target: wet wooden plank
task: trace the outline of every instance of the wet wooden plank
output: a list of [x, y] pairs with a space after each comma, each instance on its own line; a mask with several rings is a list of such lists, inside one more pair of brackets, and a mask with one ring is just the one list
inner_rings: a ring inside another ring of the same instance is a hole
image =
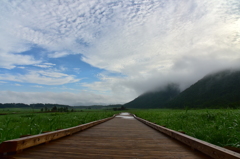
[[180, 142], [173, 139], [165, 135], [160, 133], [137, 120], [133, 118], [129, 118], [131, 116], [127, 116], [128, 118], [120, 117], [116, 117], [113, 119], [71, 136], [52, 141], [47, 144], [39, 145], [25, 150], [19, 154], [8, 156], [16, 159], [33, 158], [35, 159], [40, 158], [59, 158], [57, 159], [66, 158], [99, 158], [97, 159], [106, 158], [143, 158], [178, 159], [207, 159], [211, 158], [207, 156], [198, 151], [193, 151], [190, 147], [185, 145]]

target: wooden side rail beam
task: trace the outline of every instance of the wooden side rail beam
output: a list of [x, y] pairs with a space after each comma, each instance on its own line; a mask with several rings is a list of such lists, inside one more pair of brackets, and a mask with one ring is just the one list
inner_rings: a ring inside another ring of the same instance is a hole
[[52, 140], [53, 140], [70, 135], [74, 134], [75, 133], [89, 128], [104, 122], [109, 120], [115, 117], [117, 115], [113, 115], [115, 116], [111, 117], [95, 121], [77, 126], [65, 129], [63, 129], [46, 133], [42, 134], [35, 135], [27, 137], [5, 141], [0, 144], [0, 156], [9, 153], [13, 153], [20, 152], [24, 149], [34, 146], [44, 143], [46, 143]]
[[158, 131], [163, 133], [185, 144], [189, 146], [194, 149], [198, 150], [203, 153], [215, 159], [240, 159], [240, 154], [224, 148], [217, 146], [201, 140], [194, 138], [184, 134], [167, 128], [153, 123], [138, 117], [137, 116], [133, 114], [134, 118], [155, 129]]

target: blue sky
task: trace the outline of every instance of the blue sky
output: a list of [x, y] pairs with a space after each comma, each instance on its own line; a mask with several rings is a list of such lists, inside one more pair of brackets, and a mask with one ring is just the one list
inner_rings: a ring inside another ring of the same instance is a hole
[[45, 0], [2, 0], [0, 4], [0, 103], [14, 102], [33, 103], [55, 103], [73, 105], [114, 104], [128, 102], [143, 93], [152, 89], [163, 87], [169, 83], [178, 83], [181, 89], [183, 90], [207, 74], [224, 69], [240, 69], [240, 0], [234, 0], [113, 0], [84, 0], [80, 1], [68, 0], [51, 1]]

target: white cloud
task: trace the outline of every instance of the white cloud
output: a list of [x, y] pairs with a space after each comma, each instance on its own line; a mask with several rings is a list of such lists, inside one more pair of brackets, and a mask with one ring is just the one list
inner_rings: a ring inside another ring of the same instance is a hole
[[76, 72], [78, 75], [81, 71], [81, 69], [80, 68], [73, 68], [74, 72]]
[[[123, 25], [115, 26], [113, 30], [108, 29], [109, 32], [99, 40], [94, 43], [93, 47], [89, 48], [82, 60], [96, 67], [103, 68], [110, 71], [121, 73], [127, 77], [116, 78], [114, 84], [106, 78], [101, 81], [85, 85], [94, 90], [102, 85], [109, 85], [112, 90], [116, 87], [128, 88], [134, 90], [139, 94], [159, 86], [167, 84], [169, 82], [175, 82], [180, 83], [181, 88], [184, 89], [207, 74], [219, 70], [229, 68], [239, 68], [240, 50], [239, 40], [240, 40], [239, 28], [240, 24], [240, 9], [236, 10], [236, 12], [232, 12], [233, 5], [225, 1], [196, 1], [171, 1], [159, 2], [164, 6], [149, 10], [143, 9], [140, 13], [132, 12], [135, 7], [131, 6], [126, 8], [126, 14], [122, 12], [121, 16], [127, 21], [123, 21]], [[235, 5], [240, 3], [239, 1], [234, 1]]]
[[31, 87], [39, 88], [43, 88], [43, 86], [35, 85]]
[[4, 16], [6, 14], [1, 12], [2, 11], [6, 9], [2, 9], [3, 5], [0, 6], [0, 13], [1, 13], [0, 18], [1, 22], [0, 27], [0, 44], [1, 42], [0, 51], [0, 68], [12, 69], [16, 67], [18, 65], [30, 65], [39, 64], [41, 61], [34, 59], [34, 57], [30, 55], [23, 55], [20, 53], [29, 50], [31, 47], [30, 43], [22, 39], [22, 38], [12, 34], [16, 26], [19, 26], [17, 25], [15, 20], [7, 19], [10, 17]]
[[7, 103], [11, 102], [18, 103], [25, 103], [29, 104], [34, 103], [54, 103], [65, 104], [75, 106], [86, 105], [107, 104], [111, 103], [115, 104], [116, 103], [120, 103], [122, 99], [120, 98], [114, 98], [111, 96], [101, 95], [97, 95], [93, 93], [85, 92], [77, 93], [79, 94], [64, 92], [60, 93], [46, 92], [38, 93], [40, 92], [22, 92], [4, 91], [0, 91], [0, 101], [3, 103]]
[[60, 66], [59, 69], [61, 71], [65, 71], [69, 69], [63, 66]]
[[16, 84], [18, 83], [14, 84], [14, 86], [23, 86], [20, 84]]
[[47, 63], [42, 63], [44, 64], [35, 65], [35, 66], [43, 68], [49, 68], [55, 66], [57, 64]]
[[24, 74], [19, 74], [15, 75], [11, 74], [0, 74], [0, 80], [6, 80], [10, 81], [23, 82], [39, 84], [48, 85], [60, 85], [64, 84], [77, 82], [81, 80], [80, 79], [76, 79], [73, 75], [69, 75], [62, 73], [50, 71], [30, 71], [29, 73], [22, 75]]
[[58, 58], [66, 56], [70, 54], [71, 53], [65, 52], [54, 52], [56, 53], [49, 54], [48, 57], [53, 58]]
[[17, 54], [7, 53], [1, 52], [1, 48], [0, 51], [0, 68], [12, 69], [16, 67], [16, 65], [32, 65], [40, 63], [40, 61], [35, 60], [32, 56], [26, 55]]
[[[236, 37], [238, 30], [236, 30], [239, 22], [225, 14], [225, 10], [219, 10], [219, 7], [224, 7], [222, 3], [218, 1], [209, 2], [205, 1], [191, 1], [185, 2], [181, 1], [177, 2], [169, 1], [165, 3], [166, 6], [157, 10], [152, 11], [150, 15], [146, 17], [145, 22], [142, 24], [126, 27], [121, 26], [114, 28], [114, 30], [95, 43], [94, 46], [89, 49], [83, 60], [91, 65], [113, 71], [119, 72], [128, 75], [137, 74], [144, 74], [150, 71], [157, 69], [160, 71], [169, 71], [176, 62], [183, 57], [188, 56], [207, 56], [215, 58], [228, 58], [230, 61], [240, 57], [240, 55], [236, 54], [240, 47], [238, 41], [240, 38], [240, 34]], [[123, 17], [130, 20], [123, 23], [132, 23], [140, 21], [143, 22], [140, 17], [130, 19], [127, 17]], [[129, 10], [130, 14], [122, 15], [124, 16], [137, 15]], [[126, 9], [131, 9], [135, 7], [131, 7]]]
[[[91, 83], [81, 83], [90, 90], [100, 94], [104, 94], [108, 93], [117, 101], [118, 96], [121, 96], [122, 101], [126, 101], [152, 88], [158, 87], [170, 82], [179, 82], [182, 89], [187, 87], [208, 73], [222, 69], [229, 68], [239, 68], [240, 53], [240, 17], [239, 0], [193, 0], [189, 1], [179, 0], [154, 1], [140, 0], [133, 1], [113, 0], [108, 0], [100, 2], [94, 0], [76, 1], [23, 1], [20, 3], [16, 1], [0, 2], [0, 19], [2, 23], [0, 25], [0, 67], [10, 69], [20, 65], [34, 65], [43, 68], [51, 67], [54, 65], [47, 65], [29, 55], [22, 55], [21, 52], [29, 50], [33, 44], [45, 49], [52, 54], [46, 55], [50, 58], [63, 58], [70, 54], [82, 54], [82, 60], [93, 66], [104, 69], [109, 72], [118, 73], [124, 76], [101, 76], [99, 81]], [[79, 81], [74, 76], [61, 73], [58, 71], [31, 71], [25, 75], [19, 74], [17, 76], [10, 73], [0, 74], [0, 80], [7, 80], [40, 84], [57, 85]], [[105, 100], [105, 96], [100, 98]]]
[[2, 81], [0, 81], [0, 84], [4, 84], [8, 82]]

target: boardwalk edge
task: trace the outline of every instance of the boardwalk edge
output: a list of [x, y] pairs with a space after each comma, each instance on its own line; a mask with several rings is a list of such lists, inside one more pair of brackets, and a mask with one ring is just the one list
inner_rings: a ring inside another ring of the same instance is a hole
[[38, 145], [43, 143], [47, 143], [53, 140], [61, 138], [84, 130], [89, 128], [107, 121], [112, 119], [117, 115], [114, 115], [111, 117], [95, 121], [77, 126], [50, 132], [42, 134], [35, 135], [21, 138], [10, 140], [5, 141], [0, 144], [0, 156], [6, 155], [8, 153], [15, 153], [20, 152], [24, 149]]
[[217, 146], [201, 140], [195, 138], [181, 133], [167, 128], [153, 123], [141, 118], [137, 117], [136, 115], [132, 114], [134, 118], [153, 128], [158, 131], [163, 133], [185, 144], [191, 147], [192, 148], [197, 150], [215, 159], [240, 159], [240, 154], [230, 150]]

